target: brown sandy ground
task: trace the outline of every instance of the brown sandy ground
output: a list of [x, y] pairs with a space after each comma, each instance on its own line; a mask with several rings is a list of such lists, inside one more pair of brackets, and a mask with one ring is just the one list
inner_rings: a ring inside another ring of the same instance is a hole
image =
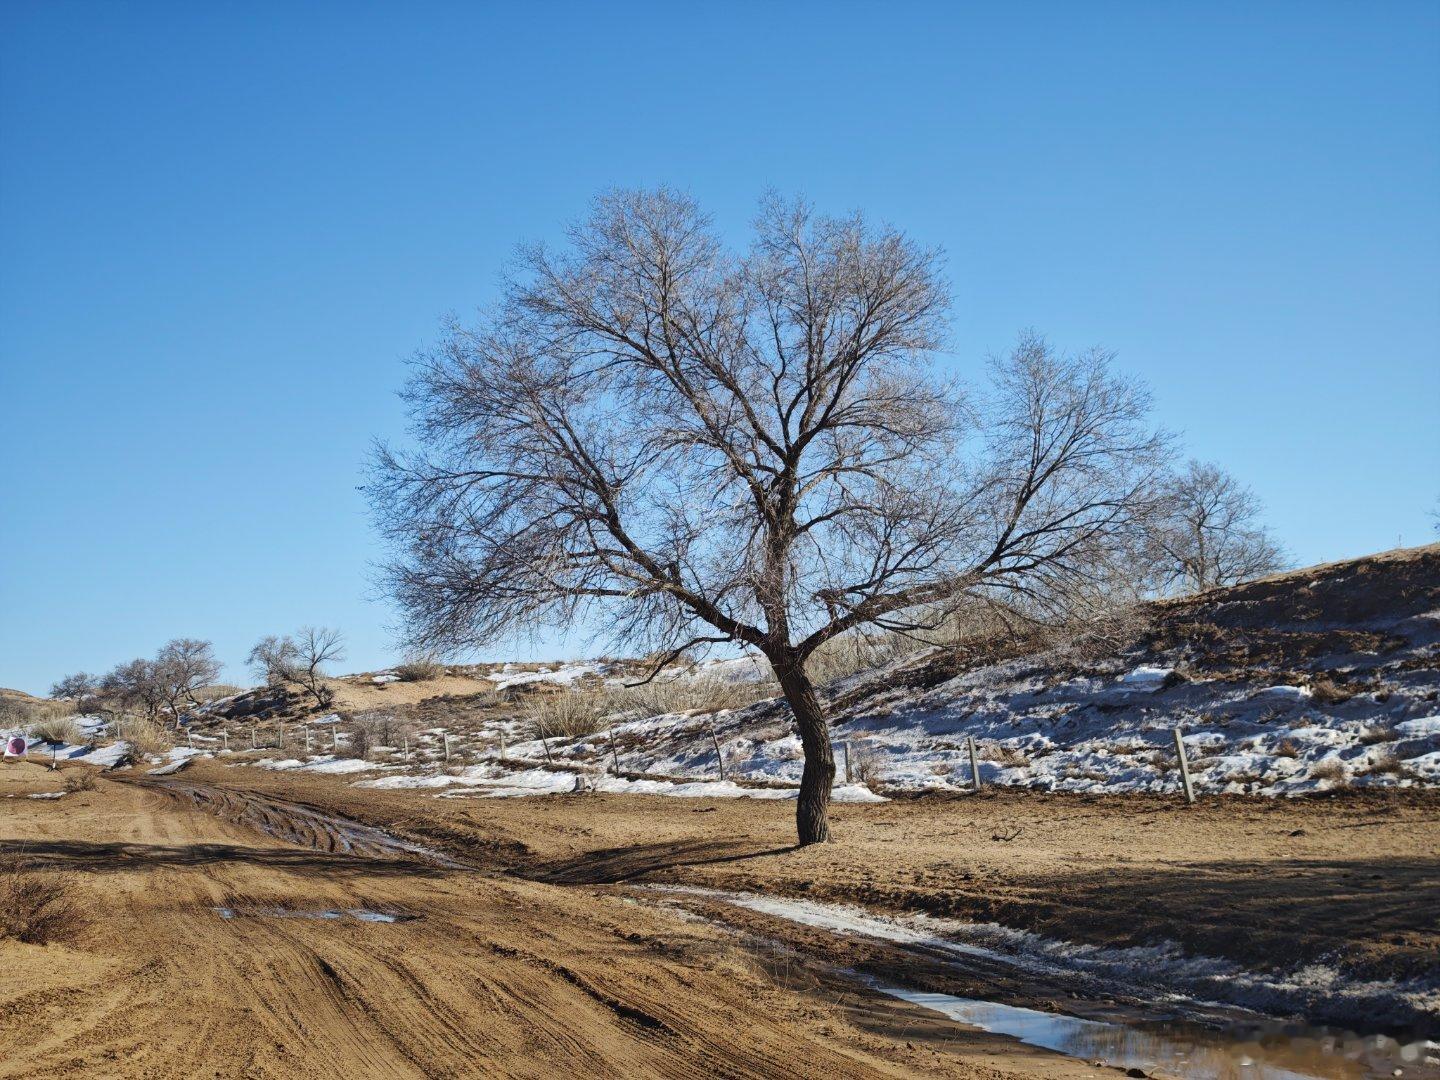
[[663, 882], [760, 891], [995, 922], [1068, 940], [1123, 946], [1175, 941], [1192, 953], [1224, 957], [1261, 970], [1323, 959], [1355, 975], [1382, 978], [1434, 974], [1440, 954], [1440, 792], [1378, 792], [1309, 799], [1205, 798], [1191, 808], [1173, 799], [996, 791], [974, 796], [833, 807], [835, 843], [793, 850], [793, 802], [591, 795], [511, 799], [437, 798], [428, 793], [361, 790], [333, 777], [204, 766], [188, 774], [298, 798], [436, 844], [467, 858], [535, 880], [580, 885]]
[[[785, 1076], [1083, 1077], [1107, 1071], [959, 1027], [920, 1010], [862, 993], [802, 964], [761, 963], [724, 933], [598, 890], [443, 867], [423, 858], [322, 850], [272, 837], [153, 788], [102, 778], [95, 789], [55, 799], [0, 802], [0, 850], [22, 849], [42, 868], [71, 870], [92, 917], [74, 941], [43, 946], [0, 941], [0, 1077], [154, 1077]], [[541, 818], [514, 827], [555, 828], [555, 868], [640, 807], [611, 819], [598, 804], [565, 800], [524, 810]], [[276, 907], [294, 912], [361, 909], [414, 916], [392, 924], [274, 916]], [[306, 788], [383, 818], [402, 806], [335, 786]], [[7, 795], [56, 782], [33, 765], [6, 765]], [[212, 778], [244, 782], [258, 772], [209, 768]], [[461, 814], [472, 809], [425, 802], [419, 808]], [[709, 817], [665, 804], [692, 823]], [[203, 766], [186, 775], [191, 784], [205, 779]]]

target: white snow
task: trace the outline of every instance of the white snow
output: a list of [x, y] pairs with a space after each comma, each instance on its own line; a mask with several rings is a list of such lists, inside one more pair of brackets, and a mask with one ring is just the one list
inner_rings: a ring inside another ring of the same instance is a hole
[[1152, 666], [1140, 666], [1120, 678], [1119, 682], [1126, 688], [1153, 692], [1161, 688], [1166, 679], [1174, 673], [1172, 668]]
[[280, 759], [262, 759], [253, 763], [258, 767], [279, 771], [300, 771], [327, 774], [342, 774], [380, 770], [383, 766], [360, 759], [327, 755], [322, 755], [301, 759], [296, 758]]
[[562, 665], [558, 668], [543, 667], [532, 671], [512, 671], [512, 665], [507, 664], [498, 675], [489, 676], [495, 683], [496, 691], [519, 685], [533, 683], [550, 683], [568, 686], [585, 675], [600, 675], [598, 667], [592, 664], [582, 663]]
[[[424, 775], [400, 774], [356, 782], [355, 786], [382, 789], [465, 789], [450, 794], [480, 797], [510, 797], [573, 793], [581, 790], [610, 794], [631, 794], [697, 798], [746, 798], [779, 800], [796, 798], [798, 791], [792, 788], [746, 787], [729, 780], [678, 782], [668, 780], [632, 779], [558, 769], [522, 768], [510, 769], [495, 762], [469, 767], [454, 774], [434, 773]], [[886, 801], [862, 785], [837, 785], [832, 795], [834, 801], [856, 803]]]
[[1406, 736], [1416, 737], [1440, 735], [1440, 716], [1430, 716], [1401, 722], [1395, 725], [1395, 731]]

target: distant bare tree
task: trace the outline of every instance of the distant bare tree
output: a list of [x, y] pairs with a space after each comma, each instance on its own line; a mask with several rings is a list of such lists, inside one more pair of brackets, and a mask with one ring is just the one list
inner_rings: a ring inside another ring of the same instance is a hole
[[1216, 465], [1192, 461], [1169, 482], [1146, 537], [1146, 551], [1157, 591], [1201, 590], [1243, 582], [1284, 569], [1289, 562], [1283, 549], [1257, 521], [1263, 507], [1255, 495]]
[[192, 705], [198, 705], [193, 693], [198, 689], [214, 682], [218, 677], [222, 666], [216, 658], [211, 643], [197, 639], [173, 639], [161, 648], [153, 665], [153, 672], [160, 685], [162, 695], [178, 726], [180, 717], [180, 704], [183, 699], [189, 700]]
[[269, 686], [278, 687], [286, 683], [299, 681], [298, 667], [299, 649], [294, 640], [288, 636], [267, 635], [254, 646], [247, 657], [247, 662], [259, 677], [263, 678]]
[[94, 706], [96, 698], [100, 690], [101, 681], [99, 677], [83, 672], [78, 672], [62, 678], [52, 685], [50, 692], [51, 697], [58, 700], [69, 700], [74, 702], [77, 711], [84, 713]]
[[1033, 335], [995, 364], [993, 387], [973, 399], [926, 368], [943, 339], [948, 296], [936, 253], [855, 216], [834, 220], [772, 198], [763, 204], [750, 252], [730, 255], [691, 199], [665, 190], [603, 195], [587, 221], [571, 229], [568, 252], [526, 249], [501, 305], [473, 329], [450, 324], [439, 347], [420, 357], [407, 393], [422, 451], [408, 455], [380, 447], [369, 493], [380, 525], [396, 549], [388, 580], [407, 617], [412, 645], [424, 649], [476, 648], [507, 636], [602, 615], [608, 637], [662, 650], [655, 671], [693, 648], [738, 641], [765, 654], [793, 712], [805, 755], [796, 826], [802, 845], [826, 840], [834, 763], [828, 729], [806, 663], [820, 645], [853, 628], [933, 629], [954, 605], [994, 594], [1039, 610], [1057, 606], [1128, 541], [1149, 503], [1166, 442], [1147, 426], [1144, 389], [1112, 373], [1102, 351], [1065, 358]]
[[296, 650], [294, 665], [295, 677], [315, 699], [317, 704], [322, 707], [329, 706], [333, 700], [333, 692], [324, 685], [324, 665], [344, 659], [343, 638], [338, 630], [327, 628], [305, 627], [298, 633], [294, 642]]
[[101, 679], [100, 696], [108, 711], [119, 714], [142, 708], [148, 719], [154, 720], [165, 701], [165, 691], [153, 661], [139, 658], [118, 665]]

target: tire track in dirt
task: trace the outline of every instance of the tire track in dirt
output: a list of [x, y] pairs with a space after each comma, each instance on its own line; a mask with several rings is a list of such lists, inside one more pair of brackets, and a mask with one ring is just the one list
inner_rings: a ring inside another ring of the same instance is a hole
[[[415, 845], [302, 805], [184, 782], [101, 782], [93, 793], [24, 808], [0, 822], [0, 845], [24, 838], [37, 862], [77, 873], [95, 901], [93, 926], [79, 950], [0, 943], [0, 1077], [294, 1078], [609, 1075], [687, 1077], [1097, 1075], [1093, 1071], [993, 1070], [863, 1030], [808, 993], [778, 985], [714, 931], [598, 893], [460, 869]], [[311, 911], [375, 908], [415, 914], [412, 921], [371, 924], [353, 919], [273, 918], [257, 913], [276, 908]], [[221, 918], [216, 906], [235, 906], [236, 918]]]

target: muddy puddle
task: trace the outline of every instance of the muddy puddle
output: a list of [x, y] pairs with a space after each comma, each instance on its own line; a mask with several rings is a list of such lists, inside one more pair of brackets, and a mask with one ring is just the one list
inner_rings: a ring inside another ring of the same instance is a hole
[[223, 919], [229, 920], [254, 917], [290, 919], [337, 920], [348, 918], [370, 923], [396, 923], [417, 920], [419, 915], [400, 912], [386, 912], [361, 908], [325, 909], [304, 910], [275, 906], [247, 906], [243, 907], [217, 906], [212, 909]]
[[1310, 1078], [1434, 1077], [1440, 1072], [1424, 1060], [1440, 1052], [1420, 1042], [1404, 1044], [1384, 1036], [1365, 1036], [1298, 1025], [1265, 1025], [1214, 1032], [1190, 1028], [1182, 1024], [1117, 1024], [951, 995], [893, 987], [857, 972], [857, 977], [874, 990], [947, 1016], [963, 1024], [1012, 1037], [1024, 1043], [1122, 1069], [1136, 1068], [1156, 1077], [1267, 1080], [1302, 1080]]
[[[1414, 1035], [1405, 1039], [1269, 1018], [1239, 1006], [1154, 989], [1102, 984], [1093, 975], [1063, 970], [1036, 956], [1005, 956], [994, 948], [936, 937], [932, 921], [887, 917], [849, 906], [688, 887], [646, 886], [635, 890], [653, 900], [740, 930], [760, 944], [807, 954], [876, 991], [943, 1015], [959, 1023], [1076, 1058], [1173, 1080], [1376, 1080], [1383, 1078], [1440, 1079], [1440, 1044]], [[1045, 1009], [924, 988], [953, 982], [968, 988], [996, 988], [996, 997], [1045, 1003]], [[753, 918], [727, 919], [726, 907], [793, 923], [804, 932], [791, 941], [782, 926], [762, 921], [758, 934]], [[843, 946], [854, 939], [868, 943], [853, 954]], [[816, 932], [832, 937], [834, 948], [817, 943]], [[857, 957], [866, 961], [847, 966], [844, 959]]]

